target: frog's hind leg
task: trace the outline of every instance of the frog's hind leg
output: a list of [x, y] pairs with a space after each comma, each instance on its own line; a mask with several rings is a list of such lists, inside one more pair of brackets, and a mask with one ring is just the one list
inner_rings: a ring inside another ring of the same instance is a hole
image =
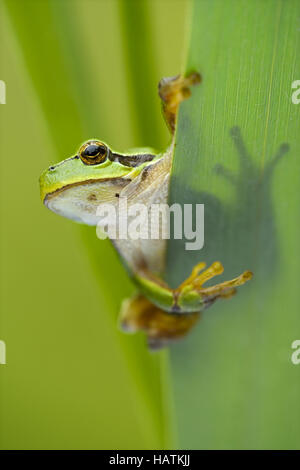
[[162, 108], [165, 119], [168, 126], [172, 134], [174, 134], [175, 130], [177, 113], [179, 105], [182, 101], [188, 98], [191, 94], [190, 87], [197, 84], [201, 83], [201, 77], [198, 73], [194, 72], [186, 77], [179, 75], [174, 77], [170, 77], [164, 78], [159, 82], [158, 88], [160, 97], [162, 101]]
[[194, 313], [183, 315], [173, 314], [167, 313], [154, 305], [142, 295], [137, 295], [124, 301], [121, 308], [120, 317], [120, 325], [123, 331], [134, 333], [135, 332], [142, 331], [146, 333], [148, 345], [151, 350], [159, 349], [166, 346], [172, 341], [180, 339], [190, 331], [199, 318], [200, 313]]

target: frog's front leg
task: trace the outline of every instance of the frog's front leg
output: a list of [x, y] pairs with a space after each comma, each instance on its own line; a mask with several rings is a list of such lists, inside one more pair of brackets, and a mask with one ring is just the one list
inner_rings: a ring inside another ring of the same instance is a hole
[[184, 314], [198, 312], [203, 310], [208, 307], [219, 298], [227, 298], [232, 296], [236, 292], [236, 288], [242, 285], [246, 282], [251, 279], [252, 275], [251, 271], [246, 271], [242, 274], [234, 279], [217, 284], [211, 287], [202, 287], [206, 282], [214, 277], [223, 273], [224, 268], [220, 262], [214, 262], [209, 268], [205, 269], [206, 264], [202, 262], [194, 267], [190, 276], [184, 282], [174, 289], [170, 288], [163, 280], [144, 270], [141, 270], [135, 274], [134, 279], [141, 293], [147, 297], [149, 301], [166, 312]]
[[162, 101], [162, 108], [165, 120], [172, 134], [175, 132], [176, 120], [178, 109], [181, 102], [191, 96], [191, 86], [199, 84], [201, 80], [201, 77], [199, 73], [195, 72], [185, 77], [179, 75], [174, 77], [170, 77], [164, 78], [159, 82], [158, 88], [160, 97]]
[[223, 265], [219, 262], [215, 262], [207, 270], [204, 263], [200, 263], [195, 266], [190, 276], [176, 289], [172, 289], [160, 278], [145, 270], [140, 271], [133, 277], [141, 293], [131, 299], [124, 301], [121, 311], [121, 325], [123, 330], [132, 332], [143, 331], [147, 334], [149, 347], [155, 349], [162, 347], [172, 340], [179, 339], [186, 335], [198, 320], [201, 312], [210, 306], [219, 298], [229, 298], [236, 293], [236, 288], [244, 284], [253, 276], [249, 270], [234, 279], [208, 287], [202, 287], [207, 281], [223, 272]]
[[142, 331], [146, 334], [148, 346], [152, 350], [156, 350], [168, 345], [172, 341], [180, 339], [186, 335], [193, 327], [199, 318], [200, 314], [195, 313], [184, 315], [173, 314], [167, 313], [152, 303], [144, 295], [137, 295], [124, 301], [121, 308], [120, 319], [120, 325], [123, 331], [131, 333]]

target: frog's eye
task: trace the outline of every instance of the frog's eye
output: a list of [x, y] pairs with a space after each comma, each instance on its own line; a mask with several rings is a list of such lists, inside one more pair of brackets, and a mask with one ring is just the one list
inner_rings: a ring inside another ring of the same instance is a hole
[[80, 148], [79, 153], [80, 158], [84, 164], [89, 165], [94, 165], [98, 164], [102, 162], [107, 158], [109, 150], [108, 149], [106, 145], [101, 142], [97, 141], [91, 141], [86, 143]]

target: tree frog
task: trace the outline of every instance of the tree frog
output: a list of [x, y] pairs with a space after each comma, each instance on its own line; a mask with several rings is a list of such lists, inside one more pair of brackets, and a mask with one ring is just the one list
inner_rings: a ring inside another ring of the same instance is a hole
[[[174, 148], [174, 135], [179, 104], [191, 95], [191, 87], [201, 82], [199, 73], [192, 73], [185, 77], [179, 76], [162, 79], [159, 84], [159, 95], [162, 101], [162, 108], [165, 119], [172, 135], [172, 142], [165, 152], [157, 153], [151, 149], [140, 149], [122, 154], [112, 149], [105, 143], [96, 139], [89, 140], [81, 146], [77, 154], [47, 169], [40, 177], [40, 188], [41, 198], [46, 207], [58, 214], [78, 222], [90, 225], [98, 225], [97, 209], [101, 204], [109, 203], [119, 207], [120, 199], [126, 198], [128, 205], [138, 202], [148, 205], [167, 202], [170, 173]], [[211, 305], [219, 298], [230, 298], [236, 291], [236, 287], [240, 286], [251, 278], [252, 273], [247, 271], [232, 280], [208, 287], [202, 286], [210, 279], [224, 271], [222, 265], [218, 260], [206, 269], [205, 263], [201, 262], [194, 267], [190, 276], [175, 289], [170, 288], [161, 277], [164, 266], [165, 239], [143, 239], [137, 240], [117, 239], [113, 242], [132, 279], [137, 286], [138, 292], [134, 297], [123, 302], [120, 315], [120, 324], [124, 331], [133, 332], [141, 330], [146, 333], [148, 345], [152, 350], [168, 345], [170, 341], [183, 337], [196, 323], [202, 311]]]

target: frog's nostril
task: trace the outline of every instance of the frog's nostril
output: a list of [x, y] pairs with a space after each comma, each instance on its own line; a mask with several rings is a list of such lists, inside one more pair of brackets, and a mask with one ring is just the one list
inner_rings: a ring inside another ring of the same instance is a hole
[[51, 171], [55, 169], [55, 166], [50, 166], [49, 169], [49, 171]]

